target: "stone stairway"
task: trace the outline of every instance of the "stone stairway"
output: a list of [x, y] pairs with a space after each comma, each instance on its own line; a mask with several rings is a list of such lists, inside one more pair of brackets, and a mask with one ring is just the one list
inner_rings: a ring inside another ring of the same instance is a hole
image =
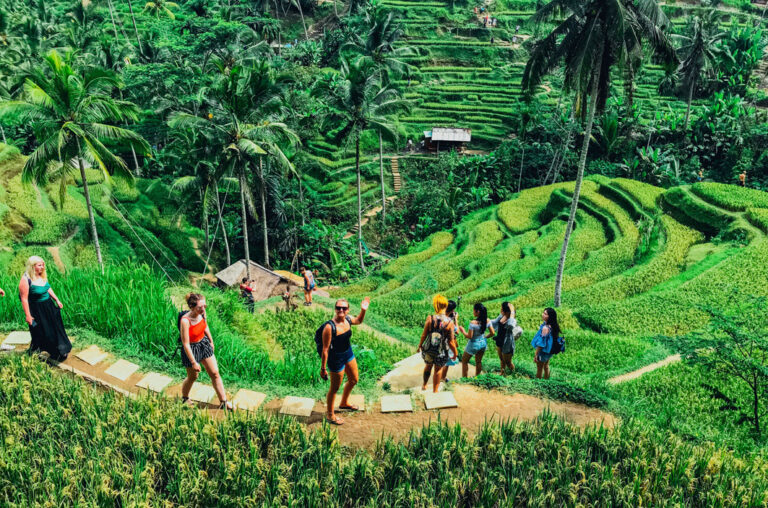
[[392, 157], [390, 160], [394, 184], [394, 192], [399, 193], [402, 186], [402, 182], [401, 175], [399, 171], [399, 163], [397, 157]]

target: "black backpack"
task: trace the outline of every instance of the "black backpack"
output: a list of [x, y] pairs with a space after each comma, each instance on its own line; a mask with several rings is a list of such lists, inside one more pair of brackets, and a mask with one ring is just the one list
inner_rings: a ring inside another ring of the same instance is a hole
[[[336, 326], [334, 320], [328, 320], [321, 325], [315, 332], [315, 339], [316, 347], [318, 355], [322, 355], [323, 337], [322, 339], [323, 332], [326, 326], [330, 324], [332, 333], [332, 341], [336, 334]], [[347, 315], [346, 320], [351, 324], [351, 319]], [[332, 349], [332, 343], [330, 347]]]
[[550, 350], [550, 354], [553, 355], [558, 354], [565, 351], [566, 347], [565, 343], [565, 339], [562, 335], [558, 337], [553, 339], [552, 345]]

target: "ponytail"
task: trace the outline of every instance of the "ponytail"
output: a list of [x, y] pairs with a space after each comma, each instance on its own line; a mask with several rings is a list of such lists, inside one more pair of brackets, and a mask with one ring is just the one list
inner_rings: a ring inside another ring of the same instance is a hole
[[487, 308], [481, 303], [477, 303], [474, 305], [474, 309], [478, 312], [477, 320], [480, 326], [480, 333], [484, 333], [487, 327], [488, 317]]

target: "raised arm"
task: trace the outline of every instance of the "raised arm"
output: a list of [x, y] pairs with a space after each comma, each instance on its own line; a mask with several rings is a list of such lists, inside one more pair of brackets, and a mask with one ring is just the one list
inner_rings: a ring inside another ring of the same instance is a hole
[[361, 303], [361, 309], [360, 313], [356, 317], [351, 320], [351, 325], [358, 325], [362, 324], [367, 310], [369, 306], [370, 301], [370, 297], [365, 297]]
[[472, 334], [467, 331], [463, 326], [459, 325], [458, 324], [458, 328], [462, 335], [464, 335], [466, 339], [471, 339], [472, 335]]
[[31, 326], [34, 319], [30, 312], [28, 297], [29, 295], [29, 285], [27, 281], [22, 277], [19, 284], [19, 292], [22, 304], [23, 309], [25, 314], [25, 319], [27, 323]]

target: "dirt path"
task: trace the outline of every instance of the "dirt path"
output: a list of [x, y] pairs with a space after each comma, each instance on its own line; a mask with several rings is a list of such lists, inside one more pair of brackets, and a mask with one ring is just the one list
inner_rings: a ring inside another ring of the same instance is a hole
[[626, 382], [638, 378], [647, 373], [658, 369], [673, 363], [681, 361], [681, 356], [678, 354], [674, 354], [658, 362], [653, 363], [634, 371], [608, 379], [607, 383], [614, 385]]
[[62, 273], [66, 273], [66, 267], [62, 260], [60, 256], [60, 248], [70, 241], [73, 237], [79, 233], [81, 227], [76, 226], [72, 233], [69, 234], [62, 242], [55, 246], [47, 247], [47, 249], [59, 271]]

